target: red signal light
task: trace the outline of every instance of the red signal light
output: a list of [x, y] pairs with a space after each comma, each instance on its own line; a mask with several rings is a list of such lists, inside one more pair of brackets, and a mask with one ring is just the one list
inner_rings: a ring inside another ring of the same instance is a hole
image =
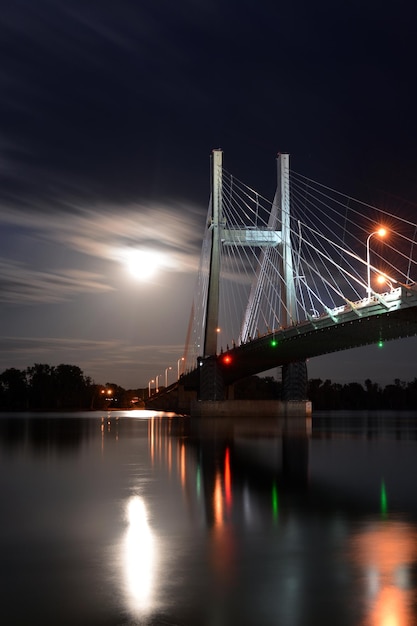
[[223, 356], [222, 360], [223, 364], [228, 365], [230, 365], [232, 362], [232, 357], [228, 354], [227, 354]]

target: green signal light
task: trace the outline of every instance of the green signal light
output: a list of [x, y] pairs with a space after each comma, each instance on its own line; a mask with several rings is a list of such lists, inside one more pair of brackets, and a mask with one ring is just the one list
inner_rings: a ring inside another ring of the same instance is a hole
[[278, 508], [279, 510], [278, 503], [278, 494], [277, 487], [275, 483], [273, 483], [272, 488], [272, 503], [271, 501], [272, 507], [272, 512], [274, 520], [278, 520]]
[[378, 345], [379, 348], [382, 348], [384, 346], [384, 342], [381, 340], [379, 340], [377, 345]]
[[276, 339], [272, 339], [270, 343], [270, 344], [272, 347], [276, 347], [278, 344], [278, 343]]

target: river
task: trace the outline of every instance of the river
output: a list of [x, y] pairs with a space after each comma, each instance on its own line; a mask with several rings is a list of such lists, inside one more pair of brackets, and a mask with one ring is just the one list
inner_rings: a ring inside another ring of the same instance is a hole
[[315, 413], [311, 422], [296, 430], [268, 419], [200, 420], [147, 411], [0, 415], [0, 623], [9, 626], [160, 626], [416, 626], [417, 618], [417, 413]]

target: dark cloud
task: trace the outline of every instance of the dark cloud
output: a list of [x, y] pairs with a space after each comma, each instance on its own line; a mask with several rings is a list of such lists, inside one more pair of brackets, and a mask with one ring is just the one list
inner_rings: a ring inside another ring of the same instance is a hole
[[[265, 2], [256, 5], [233, 2], [224, 4], [199, 2], [117, 3], [41, 1], [4, 4], [0, 27], [4, 61], [0, 81], [2, 89], [0, 134], [2, 138], [5, 173], [1, 188], [4, 198], [44, 204], [81, 197], [122, 201], [145, 197], [181, 195], [187, 197], [205, 196], [208, 152], [218, 145], [231, 150], [231, 163], [236, 155], [241, 169], [242, 150], [255, 150], [270, 159], [283, 148], [297, 155], [302, 163], [318, 154], [328, 168], [334, 157], [345, 165], [355, 154], [361, 168], [368, 166], [375, 143], [382, 153], [401, 145], [409, 153], [403, 112], [411, 113], [415, 89], [408, 70], [416, 53], [409, 5], [376, 11], [357, 2], [340, 7], [328, 2], [318, 4], [299, 2], [288, 5]], [[256, 167], [259, 156], [247, 155], [248, 169]], [[323, 150], [338, 151], [336, 157], [324, 156]]]

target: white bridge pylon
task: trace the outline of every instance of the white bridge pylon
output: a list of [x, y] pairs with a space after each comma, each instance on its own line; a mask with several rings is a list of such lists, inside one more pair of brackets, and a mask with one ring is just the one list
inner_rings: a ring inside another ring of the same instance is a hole
[[269, 260], [269, 250], [276, 249], [280, 250], [280, 261], [279, 276], [281, 299], [281, 311], [280, 318], [283, 326], [288, 326], [296, 320], [296, 303], [294, 274], [290, 232], [289, 154], [279, 154], [277, 161], [277, 187], [266, 227], [261, 228], [229, 227], [223, 213], [223, 177], [222, 150], [217, 149], [212, 152], [212, 171], [211, 222], [208, 227], [212, 232], [209, 282], [207, 300], [204, 348], [204, 356], [213, 356], [217, 353], [219, 306], [219, 294], [222, 246], [261, 248], [260, 261], [252, 285], [239, 339], [244, 343], [249, 339], [251, 325], [258, 315], [266, 266]]

